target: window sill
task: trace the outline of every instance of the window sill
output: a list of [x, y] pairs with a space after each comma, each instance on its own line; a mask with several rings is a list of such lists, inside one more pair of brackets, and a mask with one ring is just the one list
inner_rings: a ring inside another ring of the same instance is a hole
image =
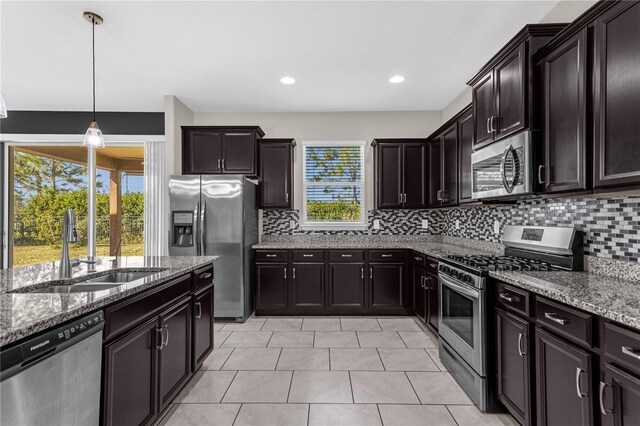
[[326, 223], [328, 224], [312, 223], [301, 223], [298, 228], [302, 230], [315, 231], [363, 231], [368, 229], [368, 226], [365, 224], [334, 224]]

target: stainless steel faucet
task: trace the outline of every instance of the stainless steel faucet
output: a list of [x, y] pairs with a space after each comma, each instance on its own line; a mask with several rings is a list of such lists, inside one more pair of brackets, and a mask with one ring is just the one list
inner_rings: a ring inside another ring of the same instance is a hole
[[124, 239], [120, 239], [116, 248], [115, 253], [115, 259], [113, 259], [111, 260], [112, 264], [112, 268], [117, 268], [117, 267], [119, 263], [119, 259], [120, 255], [121, 247], [123, 240]]
[[69, 243], [76, 243], [78, 239], [76, 228], [76, 218], [72, 209], [67, 209], [64, 215], [63, 220], [62, 249], [62, 253], [59, 265], [59, 278], [70, 278], [72, 269], [71, 261], [69, 253]]

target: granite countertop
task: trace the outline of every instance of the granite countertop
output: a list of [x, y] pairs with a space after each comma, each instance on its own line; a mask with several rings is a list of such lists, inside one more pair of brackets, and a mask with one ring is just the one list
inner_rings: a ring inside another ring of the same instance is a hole
[[628, 280], [585, 272], [555, 271], [546, 271], [534, 272], [530, 271], [510, 272], [506, 271], [500, 272], [490, 272], [490, 276], [505, 282], [532, 292], [620, 323], [640, 330], [640, 282]]
[[[96, 264], [92, 266], [84, 264], [73, 269], [73, 278], [62, 280], [58, 279], [58, 262], [49, 263], [4, 270], [0, 270], [0, 346], [6, 345], [43, 330], [47, 329], [105, 306], [212, 263], [216, 260], [219, 256], [184, 256], [182, 257], [122, 257], [117, 268], [111, 268], [111, 258], [98, 258]], [[24, 293], [28, 289], [54, 285], [64, 285], [122, 270], [132, 271], [136, 270], [157, 272], [151, 275], [110, 289], [91, 292], [63, 293]]]

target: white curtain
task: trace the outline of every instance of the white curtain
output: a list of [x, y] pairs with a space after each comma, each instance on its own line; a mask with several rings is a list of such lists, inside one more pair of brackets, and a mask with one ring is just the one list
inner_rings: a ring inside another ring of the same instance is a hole
[[167, 241], [163, 216], [165, 209], [166, 198], [165, 191], [166, 186], [164, 181], [165, 177], [165, 149], [163, 141], [145, 141], [144, 158], [144, 183], [145, 187], [144, 200], [144, 256], [159, 256], [167, 254]]

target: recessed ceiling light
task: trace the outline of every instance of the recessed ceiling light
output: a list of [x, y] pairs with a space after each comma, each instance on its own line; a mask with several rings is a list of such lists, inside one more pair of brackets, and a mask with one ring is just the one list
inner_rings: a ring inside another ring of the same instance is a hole
[[283, 76], [280, 80], [281, 83], [286, 85], [290, 85], [295, 83], [295, 79], [294, 78], [289, 76], [285, 76], [284, 78]]
[[403, 76], [399, 75], [395, 75], [389, 79], [389, 83], [390, 82], [395, 84], [403, 82], [405, 79]]

